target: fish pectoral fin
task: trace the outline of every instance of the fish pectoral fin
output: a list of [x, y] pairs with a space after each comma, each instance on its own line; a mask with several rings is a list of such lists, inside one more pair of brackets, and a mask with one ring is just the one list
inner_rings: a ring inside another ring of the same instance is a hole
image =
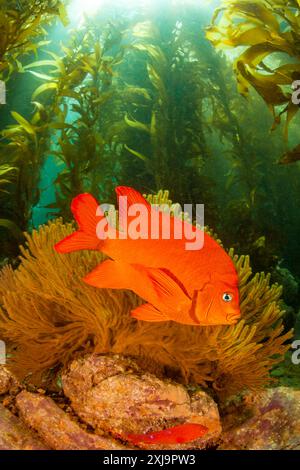
[[189, 324], [194, 325], [200, 323], [191, 314], [192, 299], [186, 291], [184, 285], [170, 272], [163, 268], [147, 268], [147, 274], [152, 283], [153, 289], [155, 295], [151, 298], [146, 299], [160, 312], [164, 312], [165, 317], [170, 321], [173, 321], [184, 324]]
[[139, 320], [151, 322], [160, 322], [169, 321], [169, 319], [164, 314], [157, 310], [154, 306], [149, 303], [146, 303], [135, 309], [131, 312], [131, 316], [136, 319]]
[[185, 303], [189, 304], [191, 300], [185, 290], [184, 286], [172, 275], [173, 274], [162, 268], [147, 268], [147, 273], [152, 283], [157, 295], [158, 302], [173, 309], [178, 305], [185, 304]]

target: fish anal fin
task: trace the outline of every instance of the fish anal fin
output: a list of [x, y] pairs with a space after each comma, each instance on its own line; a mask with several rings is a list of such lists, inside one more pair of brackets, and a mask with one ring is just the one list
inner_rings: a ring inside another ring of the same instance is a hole
[[100, 288], [121, 289], [131, 290], [137, 294], [137, 295], [150, 303], [153, 301], [157, 300], [157, 295], [152, 282], [148, 275], [147, 268], [141, 265], [135, 264], [134, 265], [119, 261], [110, 260], [106, 260], [100, 264], [83, 279], [87, 284]]
[[157, 310], [154, 306], [149, 303], [146, 303], [135, 309], [131, 312], [131, 316], [136, 319], [138, 320], [150, 322], [160, 322], [169, 321], [169, 319], [162, 313]]

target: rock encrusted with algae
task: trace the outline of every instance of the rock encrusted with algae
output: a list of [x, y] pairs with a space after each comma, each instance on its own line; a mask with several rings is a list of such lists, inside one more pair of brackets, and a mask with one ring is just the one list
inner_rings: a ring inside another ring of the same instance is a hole
[[190, 393], [185, 387], [169, 380], [162, 380], [147, 372], [143, 372], [137, 364], [130, 359], [118, 356], [93, 355], [75, 358], [64, 370], [62, 376], [63, 391], [58, 395], [47, 396], [43, 390], [36, 390], [34, 393], [24, 389], [16, 394], [12, 408], [18, 417], [0, 404], [0, 449], [35, 449], [72, 450], [128, 450], [134, 448], [126, 435], [130, 433], [146, 433], [190, 422], [201, 424], [208, 428], [207, 435], [188, 444], [164, 445], [139, 445], [138, 448], [153, 449], [203, 449], [216, 444], [221, 433], [221, 425], [217, 406], [213, 399], [203, 391], [194, 391]]
[[46, 450], [47, 446], [40, 440], [38, 436], [34, 433], [22, 422], [1, 404], [0, 405], [0, 450]]
[[[192, 443], [169, 445], [167, 449], [201, 449], [206, 448], [216, 443], [221, 433], [220, 419], [217, 406], [212, 398], [203, 391], [194, 392], [190, 395], [186, 388], [169, 380], [163, 380], [143, 371], [131, 359], [114, 356], [110, 357], [94, 354], [83, 358], [75, 359], [62, 374], [62, 384], [65, 395], [69, 398], [73, 409], [82, 420], [94, 428], [96, 432], [107, 432], [126, 441], [126, 434], [141, 434], [154, 432], [182, 424], [189, 423], [201, 424], [209, 429], [206, 435]], [[166, 449], [162, 444], [139, 444], [142, 449]]]
[[80, 427], [80, 425], [76, 422], [55, 403], [51, 398], [32, 393], [23, 390], [16, 398], [16, 403], [23, 420], [30, 428], [35, 430], [39, 436], [48, 447], [55, 450], [124, 450], [128, 449], [120, 443], [118, 443], [111, 438], [88, 432]]
[[38, 390], [34, 393], [24, 390], [16, 394], [12, 413], [0, 403], [0, 450], [31, 450], [35, 449], [72, 450], [128, 450], [134, 448], [126, 437], [126, 433], [147, 433], [187, 422], [199, 423], [207, 427], [209, 431], [205, 436], [188, 444], [166, 445], [148, 445], [142, 444], [137, 448], [159, 450], [206, 449], [212, 446], [220, 450], [285, 450], [300, 449], [300, 391], [284, 387], [272, 388], [261, 391], [238, 395], [220, 407], [220, 417], [217, 405], [210, 396], [203, 391], [192, 390], [170, 380], [163, 380], [140, 369], [136, 362], [118, 355], [106, 356], [94, 354], [76, 358], [64, 369], [61, 379], [65, 395], [63, 400], [63, 393], [46, 396], [42, 390]]
[[225, 430], [222, 436], [222, 443], [219, 448], [229, 450], [300, 450], [300, 390], [295, 390], [285, 387], [278, 387], [265, 390], [258, 393], [247, 394], [242, 398], [237, 399], [233, 402], [224, 410], [225, 414], [223, 421]]
[[10, 371], [3, 365], [0, 365], [0, 395], [6, 394], [13, 386], [17, 386], [18, 385], [17, 381]]

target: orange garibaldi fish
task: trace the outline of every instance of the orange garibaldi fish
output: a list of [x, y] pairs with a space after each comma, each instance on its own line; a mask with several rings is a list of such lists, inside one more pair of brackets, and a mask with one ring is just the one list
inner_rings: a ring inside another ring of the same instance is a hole
[[[131, 290], [147, 302], [133, 310], [131, 314], [135, 319], [152, 322], [171, 321], [189, 325], [224, 325], [235, 324], [240, 316], [238, 282], [238, 276], [231, 258], [215, 240], [207, 234], [188, 222], [152, 208], [139, 192], [129, 187], [117, 187], [116, 192], [119, 199], [119, 229], [108, 227], [106, 234], [100, 224], [107, 220], [94, 197], [89, 194], [81, 194], [72, 201], [71, 209], [79, 226], [78, 230], [55, 245], [57, 253], [67, 253], [80, 250], [99, 250], [111, 258], [102, 262], [83, 279], [86, 283], [99, 288], [124, 289]], [[136, 204], [143, 208], [149, 223], [154, 210], [160, 222], [157, 237], [122, 237], [122, 227], [128, 227], [133, 220], [127, 209]], [[179, 240], [174, 235], [167, 239], [163, 239], [161, 226], [167, 216], [173, 232], [177, 228], [185, 228], [185, 233], [204, 236], [204, 246], [197, 251], [186, 249], [187, 238], [183, 235]], [[127, 204], [126, 211], [120, 203], [120, 196], [126, 197]]]
[[135, 445], [142, 443], [149, 444], [179, 444], [188, 443], [200, 438], [204, 436], [208, 432], [208, 428], [199, 424], [189, 423], [184, 424], [176, 426], [161, 431], [144, 434], [129, 434], [125, 437]]

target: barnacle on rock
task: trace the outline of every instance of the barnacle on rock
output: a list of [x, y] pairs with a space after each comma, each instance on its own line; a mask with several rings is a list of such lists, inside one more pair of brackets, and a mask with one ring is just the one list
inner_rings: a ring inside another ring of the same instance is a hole
[[77, 353], [91, 352], [120, 354], [140, 358], [144, 364], [153, 363], [164, 373], [180, 381], [212, 388], [220, 399], [245, 389], [256, 389], [270, 383], [270, 368], [281, 360], [288, 347], [285, 342], [291, 337], [290, 333], [283, 335], [282, 312], [278, 303], [282, 290], [277, 284], [270, 286], [270, 276], [262, 273], [252, 276], [248, 256], [236, 256], [231, 249], [230, 254], [236, 266], [239, 276], [242, 318], [235, 326], [192, 327], [173, 322], [151, 323], [137, 321], [130, 316], [130, 311], [142, 302], [133, 292], [94, 288], [82, 282], [82, 277], [99, 263], [104, 257], [101, 253], [85, 251], [72, 253], [64, 256], [57, 254], [53, 248], [54, 244], [72, 232], [74, 227], [58, 219], [27, 236], [27, 247], [22, 249], [21, 263], [16, 270], [6, 266], [0, 273], [0, 336], [8, 342], [12, 352], [9, 366], [20, 379], [26, 378], [31, 382], [39, 384], [51, 370], [67, 363]]

